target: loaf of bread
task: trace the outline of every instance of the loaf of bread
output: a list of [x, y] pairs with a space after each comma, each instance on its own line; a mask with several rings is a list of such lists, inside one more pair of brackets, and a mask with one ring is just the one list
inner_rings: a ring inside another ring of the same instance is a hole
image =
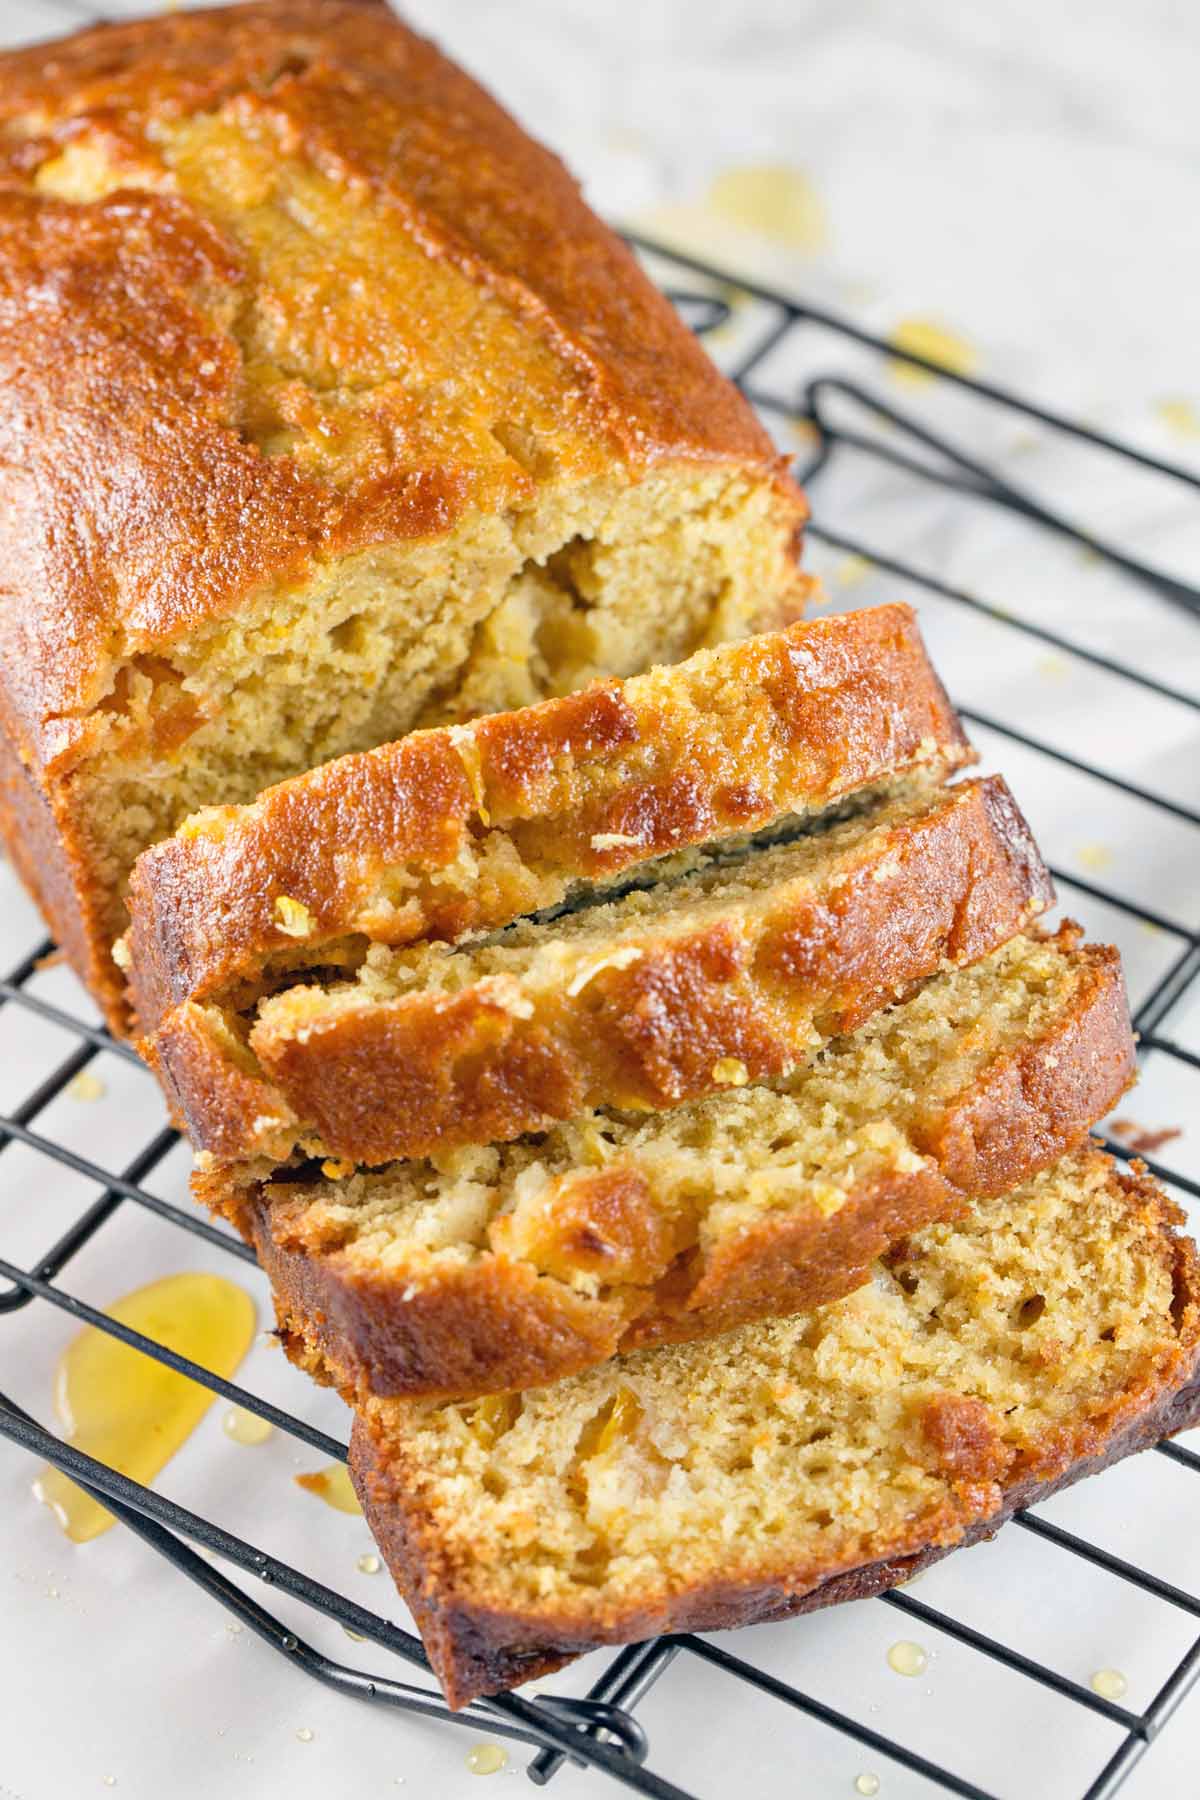
[[617, 238], [590, 214], [572, 178], [469, 79], [374, 0], [266, 0], [106, 27], [0, 57], [0, 507], [6, 599], [0, 631], [0, 777], [8, 848], [71, 960], [121, 1029], [126, 1005], [110, 947], [125, 926], [124, 887], [135, 856], [201, 806], [249, 800], [266, 786], [333, 756], [387, 742], [422, 721], [457, 720], [577, 688], [598, 674], [630, 672], [797, 614], [805, 586], [794, 565], [805, 507], [764, 431]]
[[141, 1032], [149, 1036], [171, 1008], [187, 1000], [240, 1006], [299, 971], [360, 961], [368, 944], [457, 939], [681, 865], [663, 860], [735, 837], [791, 825], [914, 775], [937, 779], [973, 756], [926, 655], [911, 607], [889, 605], [698, 653], [687, 661], [465, 726], [417, 733], [375, 751], [335, 761], [265, 792], [252, 806], [209, 808], [138, 860], [130, 886], [131, 929], [123, 948]]
[[239, 1227], [269, 1273], [288, 1354], [356, 1405], [350, 1472], [453, 1707], [554, 1669], [593, 1646], [780, 1617], [886, 1588], [1062, 1484], [1200, 1418], [1200, 1265], [1167, 1198], [1083, 1141], [1133, 1077], [1133, 1043], [1117, 954], [1035, 924], [1053, 896], [1046, 871], [1002, 780], [945, 783], [974, 758], [904, 606], [798, 625], [810, 584], [796, 567], [807, 506], [761, 425], [554, 158], [379, 0], [260, 0], [99, 29], [0, 61], [0, 826], [15, 864], [114, 1030], [136, 1035], [198, 1151], [196, 1195]]
[[232, 1219], [255, 1247], [272, 1284], [280, 1333], [294, 1360], [355, 1402], [371, 1394], [470, 1395], [544, 1384], [639, 1345], [704, 1337], [742, 1322], [833, 1300], [867, 1279], [870, 1262], [900, 1237], [959, 1211], [966, 1200], [1005, 1192], [1076, 1145], [1132, 1081], [1135, 1054], [1116, 951], [1078, 947], [1078, 929], [1067, 925], [1053, 939], [1019, 938], [972, 967], [948, 972], [819, 1053], [808, 1070], [767, 1086], [747, 1086], [648, 1120], [602, 1110], [536, 1138], [333, 1179], [233, 1180], [228, 1171], [198, 1177], [197, 1196]]
[[477, 946], [372, 949], [353, 977], [334, 969], [325, 981], [292, 984], [243, 1015], [190, 1003], [172, 1011], [152, 1040], [157, 1066], [197, 1149], [224, 1161], [301, 1154], [371, 1164], [515, 1138], [596, 1106], [659, 1111], [724, 1087], [777, 1077], [805, 1063], [817, 1048], [946, 963], [969, 963], [1028, 925], [1052, 900], [1052, 886], [1008, 790], [996, 778], [957, 789], [924, 789], [832, 827], [547, 922], [517, 925]]
[[823, 1309], [744, 1328], [708, 1343], [643, 1351], [544, 1389], [456, 1404], [374, 1399], [359, 1412], [351, 1447], [351, 1468], [370, 1526], [413, 1612], [452, 1706], [541, 1675], [589, 1648], [684, 1629], [717, 1629], [795, 1614], [899, 1584], [952, 1547], [991, 1533], [1016, 1508], [1200, 1418], [1200, 1267], [1174, 1207], [1148, 1179], [1118, 1174], [1107, 1158], [1085, 1150], [955, 1223], [930, 1226], [893, 1251], [866, 1286]]

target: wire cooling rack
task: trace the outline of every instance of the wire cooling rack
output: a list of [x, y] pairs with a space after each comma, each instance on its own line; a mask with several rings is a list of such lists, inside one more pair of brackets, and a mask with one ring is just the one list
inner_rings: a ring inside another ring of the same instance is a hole
[[[955, 503], [996, 508], [1096, 556], [1153, 595], [1153, 605], [1200, 614], [1200, 592], [1168, 571], [1152, 568], [932, 430], [919, 411], [894, 405], [895, 384], [883, 384], [884, 359], [895, 359], [988, 411], [1087, 450], [1174, 493], [1200, 487], [1198, 476], [985, 382], [951, 374], [917, 355], [904, 354], [849, 321], [647, 243], [638, 245], [692, 327], [716, 343], [749, 322], [730, 372], [776, 429], [807, 447], [798, 472], [815, 499], [811, 538], [827, 552], [902, 579], [908, 591], [953, 611], [971, 626], [1021, 633], [1160, 705], [1200, 710], [1197, 698], [1089, 642], [1087, 616], [1069, 634], [1019, 615], [826, 523], [822, 503], [841, 467], [861, 458], [886, 463], [898, 479], [941, 491]], [[707, 1695], [719, 1674], [728, 1707], [741, 1689], [815, 1721], [944, 1792], [973, 1800], [995, 1800], [993, 1793], [856, 1712], [832, 1704], [719, 1641], [682, 1635], [624, 1649], [613, 1656], [585, 1698], [498, 1698], [451, 1716], [432, 1682], [417, 1638], [207, 1518], [128, 1480], [65, 1442], [0, 1394], [0, 1432], [90, 1488], [127, 1528], [306, 1676], [351, 1696], [530, 1745], [530, 1778], [545, 1784], [568, 1757], [643, 1795], [688, 1800], [689, 1790], [661, 1767], [638, 1708], [671, 1664], [705, 1665]], [[345, 1458], [345, 1445], [288, 1412], [120, 1325], [71, 1292], [71, 1262], [120, 1212], [139, 1206], [238, 1261], [250, 1252], [221, 1229], [145, 1185], [176, 1140], [161, 1130], [122, 1169], [107, 1168], [60, 1139], [43, 1122], [51, 1104], [102, 1050], [140, 1064], [126, 1046], [30, 987], [50, 944], [39, 944], [0, 983], [0, 1006], [34, 1015], [62, 1032], [66, 1052], [51, 1073], [0, 1120], [0, 1150], [23, 1145], [53, 1174], [66, 1169], [95, 1189], [95, 1197], [30, 1267], [0, 1260], [0, 1316], [49, 1306], [106, 1331], [333, 1458]], [[1020, 1730], [1020, 1692], [1042, 1691], [1107, 1723], [1112, 1749], [1072, 1777], [1068, 1800], [1108, 1800], [1162, 1729], [1200, 1670], [1200, 1597], [1043, 1517], [1026, 1513], [1013, 1523], [1052, 1554], [1058, 1574], [1079, 1561], [1136, 1590], [1154, 1607], [1188, 1623], [1187, 1646], [1144, 1710], [1132, 1711], [993, 1634], [903, 1591], [858, 1604], [883, 1607], [1019, 1678], [1012, 1723]], [[1200, 1057], [1172, 1034], [1168, 1020], [1200, 985], [1200, 926], [1058, 867], [1059, 884], [1163, 936], [1170, 951], [1136, 1010], [1142, 1055], [1167, 1059], [1178, 1076], [1196, 1081]], [[965, 706], [972, 725], [1035, 768], [1051, 763], [1119, 804], [1133, 799], [1165, 826], [1200, 826], [1200, 813], [1179, 798], [1151, 790], [991, 713]], [[386, 1672], [368, 1674], [329, 1658], [238, 1585], [215, 1561], [298, 1601], [389, 1654]], [[800, 381], [777, 375], [798, 340], [818, 342], [833, 371]], [[1200, 1199], [1200, 1183], [1151, 1157], [1150, 1168], [1190, 1199]], [[1157, 1453], [1196, 1475], [1200, 1456], [1167, 1444]]]

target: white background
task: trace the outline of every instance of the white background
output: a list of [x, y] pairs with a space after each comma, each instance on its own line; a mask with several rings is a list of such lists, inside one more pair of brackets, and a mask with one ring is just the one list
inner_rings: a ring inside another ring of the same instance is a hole
[[[937, 0], [835, 6], [827, 0], [644, 0], [632, 5], [422, 0], [408, 9], [574, 164], [599, 209], [889, 333], [906, 316], [937, 319], [971, 343], [984, 373], [1182, 461], [1200, 462], [1180, 402], [1200, 410], [1196, 324], [1199, 29], [1192, 9], [1167, 3], [959, 6]], [[472, 1737], [330, 1696], [290, 1670], [121, 1530], [74, 1548], [30, 1496], [31, 1459], [0, 1442], [0, 1800], [64, 1800], [111, 1791], [130, 1800], [476, 1794], [464, 1760]], [[742, 1655], [996, 1793], [1022, 1800], [1069, 1800], [1083, 1792], [1119, 1739], [1108, 1725], [874, 1602], [726, 1641]], [[815, 490], [817, 517], [1189, 693], [1200, 691], [1200, 628], [1060, 544], [980, 505], [944, 502], [912, 483], [855, 464]], [[923, 625], [957, 700], [1194, 807], [1200, 794], [1197, 716], [1006, 628], [921, 596]], [[927, 1576], [916, 1594], [1083, 1683], [1105, 1665], [1126, 1673], [1131, 1707], [1143, 1707], [1190, 1640], [1189, 1620], [1013, 1530]], [[861, 1770], [878, 1775], [881, 1800], [935, 1795], [928, 1781], [695, 1665], [678, 1662], [643, 1708], [655, 1769], [702, 1795], [851, 1796]], [[1062, 452], [1020, 422], [937, 392], [890, 387], [886, 370], [818, 334], [762, 372], [782, 392], [808, 367], [857, 372], [1142, 552], [1200, 580], [1195, 494]], [[974, 732], [990, 766], [1003, 766], [1056, 865], [1185, 926], [1200, 923], [1200, 833], [983, 730]], [[290, 1478], [324, 1459], [279, 1433], [254, 1449], [223, 1436], [220, 1401], [158, 1486], [369, 1606], [405, 1620], [383, 1576], [358, 1573], [366, 1527], [304, 1496]], [[1150, 1455], [1053, 1504], [1049, 1515], [1200, 1594], [1196, 1478]], [[63, 1285], [100, 1306], [159, 1274], [229, 1262], [131, 1206], [71, 1266]], [[57, 1100], [38, 1126], [116, 1169], [136, 1151], [160, 1117], [150, 1079], [106, 1055], [101, 1101]], [[707, 205], [712, 180], [739, 165], [781, 165], [803, 178], [826, 220], [819, 249], [741, 228]], [[32, 1260], [95, 1189], [13, 1148], [0, 1159], [0, 1256]], [[47, 1420], [53, 1363], [71, 1328], [38, 1306], [0, 1322], [1, 1382]], [[1122, 1110], [1149, 1125], [1184, 1127], [1163, 1160], [1200, 1177], [1196, 1077], [1151, 1056], [1142, 1090]], [[0, 1107], [10, 1106], [66, 1053], [71, 1040], [10, 1007], [0, 1010]], [[1127, 1786], [1131, 1800], [1200, 1790], [1200, 1696], [1192, 1698]], [[1136, 1005], [1177, 952], [1179, 942], [1065, 887], [1070, 910], [1123, 946]], [[345, 1412], [262, 1347], [243, 1366], [245, 1384], [344, 1438]], [[39, 930], [6, 870], [0, 876], [0, 964], [10, 966]], [[843, 557], [814, 549], [837, 605], [867, 604], [909, 591], [877, 574], [849, 584]], [[346, 1662], [403, 1676], [403, 1667], [296, 1610], [295, 1628]], [[3, 36], [12, 43], [70, 27], [65, 5], [0, 5]], [[925, 1677], [905, 1682], [886, 1667], [887, 1646], [907, 1635], [935, 1652]], [[727, 362], [768, 316], [747, 305], [714, 349]], [[1200, 1051], [1200, 998], [1167, 1022], [1176, 1039]], [[84, 1004], [63, 971], [47, 971], [35, 990], [73, 1008]], [[187, 1159], [179, 1150], [150, 1184], [182, 1201]], [[602, 1777], [566, 1772], [555, 1785], [564, 1799], [607, 1791]], [[516, 1794], [520, 1752], [483, 1793]], [[262, 1280], [238, 1270], [261, 1310], [270, 1323]], [[599, 1662], [553, 1684], [581, 1692]]]

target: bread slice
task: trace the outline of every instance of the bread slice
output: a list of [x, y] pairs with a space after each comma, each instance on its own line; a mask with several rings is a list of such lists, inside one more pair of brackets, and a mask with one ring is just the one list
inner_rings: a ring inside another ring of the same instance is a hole
[[5, 524], [5, 603], [0, 615], [0, 819], [14, 860], [74, 963], [121, 1029], [125, 1000], [110, 946], [126, 925], [123, 888], [135, 855], [203, 804], [240, 800], [330, 757], [387, 741], [420, 723], [470, 717], [643, 668], [796, 616], [808, 584], [795, 567], [805, 506], [768, 434], [621, 241], [588, 210], [572, 177], [470, 79], [375, 0], [264, 0], [107, 26], [0, 56], [0, 512]]
[[171, 1007], [188, 1000], [241, 1005], [284, 975], [361, 959], [367, 944], [457, 939], [605, 888], [703, 844], [814, 816], [874, 788], [958, 769], [973, 758], [906, 606], [893, 605], [805, 624], [695, 656], [686, 662], [459, 728], [417, 733], [376, 751], [335, 761], [266, 792], [252, 806], [210, 808], [139, 860], [130, 885], [131, 928], [125, 952], [140, 1029], [151, 1034]]
[[1047, 940], [1019, 938], [973, 967], [948, 972], [818, 1055], [810, 1069], [771, 1086], [745, 1087], [647, 1120], [599, 1111], [536, 1138], [336, 1180], [273, 1180], [239, 1188], [226, 1176], [199, 1177], [199, 1196], [241, 1225], [272, 1282], [280, 1331], [293, 1358], [353, 1400], [383, 1394], [468, 1395], [546, 1383], [641, 1344], [706, 1337], [740, 1322], [834, 1299], [867, 1279], [871, 1260], [908, 1231], [960, 1212], [966, 1199], [1002, 1193], [1076, 1144], [1128, 1086], [1135, 1064], [1118, 956], [1112, 950], [1078, 947], [1075, 927]]
[[221, 1160], [287, 1159], [294, 1151], [370, 1164], [516, 1138], [595, 1106], [657, 1111], [721, 1088], [782, 1075], [808, 1060], [815, 1049], [947, 962], [968, 963], [1028, 925], [1053, 898], [1049, 879], [1005, 785], [996, 778], [955, 790], [924, 790], [823, 832], [703, 869], [550, 922], [519, 925], [480, 945], [371, 951], [354, 978], [289, 986], [243, 1018], [212, 1006], [177, 1008], [154, 1037], [157, 1063], [197, 1148]]
[[711, 1630], [780, 1617], [892, 1587], [957, 1545], [991, 1534], [1016, 1508], [1200, 1418], [1200, 1272], [1193, 1243], [1175, 1233], [1181, 1216], [1153, 1182], [1085, 1149], [956, 1222], [930, 1226], [894, 1250], [864, 1287], [828, 1307], [741, 1329], [708, 1343], [642, 1351], [545, 1389], [457, 1404], [373, 1399], [356, 1417], [350, 1466], [369, 1524], [415, 1616], [452, 1706], [539, 1676], [589, 1648], [685, 1629]]

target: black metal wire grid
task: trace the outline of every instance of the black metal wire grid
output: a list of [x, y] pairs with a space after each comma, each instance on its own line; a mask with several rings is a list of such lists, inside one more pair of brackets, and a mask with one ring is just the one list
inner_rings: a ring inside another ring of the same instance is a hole
[[[676, 1658], [705, 1664], [965, 1800], [996, 1800], [988, 1791], [908, 1745], [709, 1640], [680, 1634], [615, 1653], [585, 1699], [505, 1696], [451, 1715], [433, 1684], [417, 1638], [232, 1533], [81, 1454], [0, 1393], [0, 1433], [81, 1482], [130, 1530], [302, 1672], [346, 1695], [531, 1745], [529, 1776], [544, 1784], [568, 1758], [658, 1800], [692, 1800], [687, 1791], [650, 1765], [650, 1745], [636, 1708]], [[731, 373], [757, 407], [807, 433], [813, 449], [799, 475], [817, 501], [812, 539], [898, 577], [957, 609], [1030, 636], [1154, 697], [1200, 711], [1200, 700], [1087, 645], [1086, 619], [1071, 637], [1003, 610], [859, 539], [821, 525], [821, 496], [832, 465], [852, 456], [881, 459], [916, 482], [1019, 513], [1036, 528], [1066, 535], [1146, 587], [1163, 603], [1200, 614], [1200, 591], [1097, 538], [857, 380], [836, 374], [810, 379], [797, 392], [768, 378], [781, 346], [814, 329], [875, 358], [896, 358], [994, 407], [1168, 482], [1200, 489], [1200, 476], [997, 388], [901, 351], [845, 319], [645, 241], [641, 246], [694, 330], [710, 333], [730, 319], [730, 292], [753, 302], [762, 319]], [[138, 1061], [103, 1030], [29, 990], [30, 979], [51, 948], [47, 942], [24, 957], [0, 983], [0, 1007], [20, 1009], [62, 1029], [74, 1047], [19, 1105], [0, 1117], [0, 1150], [22, 1144], [50, 1166], [86, 1178], [98, 1195], [30, 1268], [0, 1259], [0, 1316], [42, 1304], [102, 1329], [329, 1456], [344, 1460], [347, 1447], [304, 1421], [111, 1319], [59, 1282], [75, 1256], [123, 1209], [139, 1206], [237, 1259], [252, 1260], [246, 1247], [206, 1219], [151, 1192], [146, 1182], [176, 1140], [162, 1129], [120, 1171], [103, 1167], [41, 1127], [46, 1109], [101, 1050]], [[1014, 1527], [1132, 1587], [1197, 1626], [1189, 1646], [1143, 1712], [1131, 1711], [992, 1635], [900, 1591], [861, 1605], [886, 1606], [1110, 1723], [1118, 1741], [1102, 1767], [1081, 1772], [1077, 1800], [1108, 1800], [1160, 1732], [1200, 1672], [1200, 1598], [1031, 1512], [1016, 1518]], [[1200, 1057], [1162, 1029], [1164, 1019], [1200, 978], [1200, 922], [1181, 922], [1058, 868], [1059, 880], [1172, 938], [1171, 960], [1135, 1013], [1142, 1048], [1199, 1072]], [[416, 1679], [366, 1673], [333, 1660], [298, 1635], [208, 1559], [212, 1558], [298, 1601], [401, 1659]], [[966, 718], [1035, 754], [1185, 823], [1200, 826], [1200, 812], [1101, 769], [996, 717], [964, 709]], [[1151, 1171], [1199, 1201], [1200, 1184], [1149, 1158]], [[1157, 1453], [1200, 1473], [1200, 1456], [1176, 1444]], [[837, 421], [850, 406], [884, 429], [867, 432]]]

